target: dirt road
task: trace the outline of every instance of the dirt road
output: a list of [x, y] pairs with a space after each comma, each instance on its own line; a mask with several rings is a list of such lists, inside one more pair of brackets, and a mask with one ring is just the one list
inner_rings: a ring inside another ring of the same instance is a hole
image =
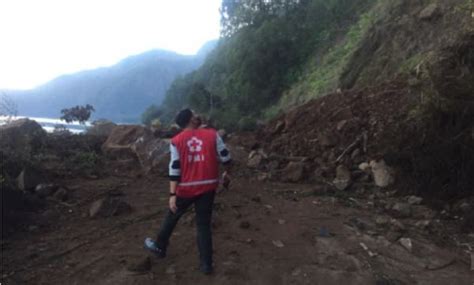
[[[104, 179], [67, 181], [71, 185], [76, 185], [74, 193], [78, 206], [57, 205], [58, 216], [54, 225], [46, 228], [31, 227], [29, 232], [20, 233], [2, 244], [4, 268], [4, 284], [472, 284], [474, 277], [466, 256], [457, 248], [440, 248], [429, 240], [429, 236], [412, 231], [406, 233], [413, 241], [413, 248], [411, 253], [398, 242], [389, 242], [388, 232], [377, 229], [374, 222], [377, 215], [374, 211], [346, 202], [353, 201], [362, 204], [367, 202], [360, 199], [349, 200], [332, 196], [315, 196], [315, 185], [305, 185], [262, 183], [243, 177], [235, 180], [231, 191], [221, 194], [217, 199], [214, 220], [215, 260], [215, 274], [210, 277], [198, 273], [193, 212], [185, 215], [176, 230], [169, 251], [169, 255], [164, 261], [151, 258], [150, 271], [138, 274], [126, 269], [148, 259], [142, 245], [145, 236], [154, 236], [165, 210], [167, 202], [167, 181], [163, 179], [132, 178], [112, 176]], [[133, 208], [132, 214], [106, 218], [90, 219], [86, 214], [93, 199], [105, 193], [123, 195]], [[364, 245], [376, 256], [370, 257]]]

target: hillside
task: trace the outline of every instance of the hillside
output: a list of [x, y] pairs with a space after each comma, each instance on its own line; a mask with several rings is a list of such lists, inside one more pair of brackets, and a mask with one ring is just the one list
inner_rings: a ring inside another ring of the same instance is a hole
[[96, 111], [92, 117], [97, 119], [104, 118], [119, 122], [139, 122], [141, 113], [151, 104], [159, 105], [162, 101], [167, 90], [172, 82], [179, 76], [187, 73], [199, 67], [208, 53], [213, 49], [215, 42], [208, 42], [196, 56], [186, 56], [163, 50], [155, 50], [129, 57], [110, 67], [84, 71], [59, 77], [35, 89], [26, 91], [7, 91], [9, 95], [18, 105], [20, 115], [26, 116], [49, 117], [59, 117], [61, 109], [79, 105], [92, 104]]
[[[223, 32], [224, 36], [201, 68], [175, 81], [168, 93], [162, 109], [170, 111], [162, 117], [169, 120], [177, 109], [189, 106], [216, 119], [223, 126], [229, 129], [247, 129], [255, 126], [257, 120], [268, 120], [281, 112], [340, 89], [360, 88], [381, 83], [402, 76], [413, 79], [439, 58], [442, 50], [473, 31], [472, 11], [474, 4], [468, 0], [428, 1], [415, 1], [399, 0], [393, 1], [367, 0], [347, 1], [343, 0], [325, 1], [320, 0], [302, 1], [271, 1], [260, 6], [249, 0], [239, 6], [229, 5], [223, 17]], [[213, 109], [210, 101], [213, 97]]]

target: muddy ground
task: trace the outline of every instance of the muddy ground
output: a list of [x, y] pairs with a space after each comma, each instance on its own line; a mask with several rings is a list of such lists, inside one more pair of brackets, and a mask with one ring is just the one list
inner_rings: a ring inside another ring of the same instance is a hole
[[[293, 184], [257, 181], [251, 171], [242, 167], [240, 162], [236, 167], [232, 189], [217, 196], [214, 215], [215, 273], [211, 276], [204, 276], [197, 269], [198, 264], [193, 213], [186, 214], [176, 229], [166, 260], [157, 260], [143, 249], [143, 239], [148, 236], [154, 236], [167, 209], [168, 181], [164, 178], [137, 175], [112, 169], [102, 177], [64, 179], [58, 183], [69, 187], [71, 197], [68, 203], [59, 203], [42, 215], [44, 224], [30, 226], [2, 241], [2, 284], [473, 284], [474, 278], [469, 256], [462, 244], [474, 241], [474, 235], [457, 234], [455, 220], [433, 218], [428, 229], [419, 226], [420, 217], [390, 220], [390, 215], [379, 206], [382, 202], [400, 199], [375, 188], [364, 193], [350, 192], [341, 193], [328, 191], [323, 184]], [[89, 218], [88, 213], [92, 202], [106, 196], [119, 196], [131, 205], [132, 212], [106, 218]], [[247, 155], [243, 148], [232, 146], [238, 160], [245, 160]], [[405, 248], [399, 241], [400, 237], [411, 238], [412, 249]], [[429, 211], [425, 206], [418, 206], [422, 214]]]

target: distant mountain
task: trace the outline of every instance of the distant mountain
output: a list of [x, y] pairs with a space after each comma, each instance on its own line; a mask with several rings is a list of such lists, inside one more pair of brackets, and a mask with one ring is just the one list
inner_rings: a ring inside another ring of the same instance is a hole
[[41, 117], [59, 117], [61, 109], [79, 105], [92, 104], [96, 111], [93, 115], [94, 119], [104, 118], [118, 122], [139, 122], [141, 114], [150, 104], [160, 105], [169, 86], [177, 77], [197, 69], [203, 62], [208, 53], [215, 47], [217, 41], [212, 41], [205, 44], [195, 56], [184, 56], [173, 52], [161, 50], [153, 50], [137, 55], [129, 57], [110, 67], [100, 68], [61, 76], [35, 89], [23, 91], [5, 91], [18, 105], [19, 115]]

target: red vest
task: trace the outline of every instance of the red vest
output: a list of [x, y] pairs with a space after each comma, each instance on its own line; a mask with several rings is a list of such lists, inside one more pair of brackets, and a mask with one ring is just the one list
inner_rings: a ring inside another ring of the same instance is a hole
[[177, 196], [187, 198], [193, 197], [204, 193], [210, 191], [216, 190], [219, 184], [219, 169], [217, 149], [216, 145], [217, 135], [216, 131], [212, 129], [198, 129], [194, 130], [185, 130], [172, 139], [172, 143], [178, 150], [180, 159], [181, 173], [181, 179], [177, 188]]

